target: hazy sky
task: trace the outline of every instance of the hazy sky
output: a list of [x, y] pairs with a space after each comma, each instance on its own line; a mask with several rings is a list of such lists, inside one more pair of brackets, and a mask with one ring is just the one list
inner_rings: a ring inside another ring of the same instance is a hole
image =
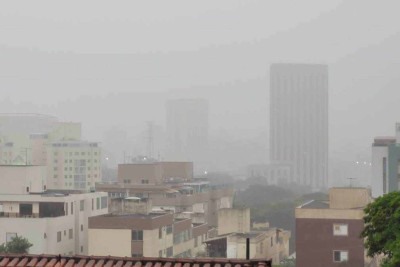
[[331, 157], [352, 159], [368, 157], [372, 138], [377, 135], [392, 135], [395, 121], [399, 119], [400, 109], [397, 101], [400, 97], [400, 19], [398, 15], [400, 0], [354, 0], [338, 1], [304, 0], [182, 1], [0, 1], [0, 88], [2, 93], [0, 112], [36, 112], [51, 113], [65, 120], [82, 121], [88, 138], [101, 139], [103, 132], [115, 125], [121, 128], [140, 129], [148, 119], [164, 123], [164, 99], [176, 97], [204, 97], [210, 100], [210, 126], [213, 135], [228, 134], [234, 139], [254, 137], [267, 140], [268, 124], [268, 103], [269, 65], [274, 62], [328, 63], [330, 74], [330, 133]]

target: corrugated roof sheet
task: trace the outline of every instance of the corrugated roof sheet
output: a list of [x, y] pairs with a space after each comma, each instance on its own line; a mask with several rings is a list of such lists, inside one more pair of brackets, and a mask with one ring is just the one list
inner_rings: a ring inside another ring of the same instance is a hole
[[142, 257], [138, 258], [120, 257], [115, 257], [109, 256], [105, 257], [89, 256], [64, 256], [58, 255], [20, 255], [0, 254], [0, 267], [271, 267], [273, 263], [269, 260], [246, 260], [211, 258], [194, 258], [190, 259], [178, 258], [146, 258]]

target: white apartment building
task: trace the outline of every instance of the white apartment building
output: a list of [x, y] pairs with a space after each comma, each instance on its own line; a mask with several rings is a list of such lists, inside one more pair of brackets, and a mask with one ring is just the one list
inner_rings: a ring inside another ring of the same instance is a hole
[[94, 190], [96, 182], [101, 182], [101, 149], [97, 143], [82, 141], [56, 141], [58, 142], [53, 142], [47, 146], [48, 185], [49, 188], [60, 189], [72, 189], [92, 191]]
[[64, 255], [87, 254], [88, 250], [88, 217], [108, 214], [108, 200], [107, 193], [100, 192], [84, 193], [77, 191], [58, 190], [58, 191], [47, 190], [46, 179], [46, 166], [0, 166], [0, 244], [10, 241], [16, 236], [24, 236], [34, 245], [29, 249], [29, 253], [38, 254], [60, 254]]

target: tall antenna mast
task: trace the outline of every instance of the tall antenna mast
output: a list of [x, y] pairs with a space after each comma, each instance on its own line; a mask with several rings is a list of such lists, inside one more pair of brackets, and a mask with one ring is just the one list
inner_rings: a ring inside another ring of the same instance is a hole
[[153, 121], [148, 121], [147, 124], [147, 156], [152, 159], [154, 147], [154, 125]]

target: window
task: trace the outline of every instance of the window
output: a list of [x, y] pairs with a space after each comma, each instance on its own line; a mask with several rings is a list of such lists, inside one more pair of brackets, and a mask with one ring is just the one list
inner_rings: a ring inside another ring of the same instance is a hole
[[173, 231], [173, 229], [172, 225], [167, 225], [166, 228], [166, 233], [167, 235], [172, 233]]
[[73, 229], [69, 229], [69, 239], [73, 239]]
[[84, 201], [85, 200], [80, 200], [80, 211], [84, 211], [84, 203], [85, 205]]
[[143, 254], [141, 253], [132, 253], [132, 257], [136, 258], [140, 257], [143, 257]]
[[81, 224], [81, 231], [83, 231], [83, 224]]
[[81, 253], [83, 253], [83, 246], [81, 246], [80, 249]]
[[61, 242], [61, 235], [62, 237], [61, 233], [62, 235], [61, 231], [58, 231], [57, 234], [57, 242]]
[[141, 182], [143, 184], [149, 184], [149, 180], [145, 179], [142, 179]]
[[66, 230], [64, 230], [64, 236], [66, 236]]
[[135, 241], [142, 241], [143, 239], [143, 231], [141, 230], [132, 230], [131, 234], [132, 236], [132, 240]]
[[174, 234], [173, 241], [173, 243], [174, 245], [182, 243], [183, 242], [187, 242], [190, 238], [191, 240], [191, 232], [188, 228], [187, 230], [184, 230], [181, 232]]
[[194, 247], [197, 247], [198, 245], [198, 237], [195, 237], [194, 242]]
[[336, 236], [347, 236], [348, 234], [348, 225], [346, 224], [333, 224], [333, 235]]
[[107, 208], [107, 199], [108, 201], [107, 196], [103, 196], [105, 197], [101, 197], [101, 209], [103, 209]]
[[92, 210], [94, 210], [94, 199], [92, 199]]
[[333, 261], [336, 262], [343, 262], [348, 261], [348, 251], [333, 251]]
[[98, 210], [100, 207], [100, 198], [97, 198], [96, 201], [96, 209]]
[[73, 202], [71, 202], [71, 214], [73, 214], [73, 210], [74, 206], [73, 207]]
[[163, 230], [161, 226], [159, 229], [159, 239], [161, 239], [163, 235], [162, 232], [162, 231]]
[[173, 247], [168, 247], [166, 253], [166, 257], [172, 257], [173, 255]]
[[26, 187], [26, 192], [29, 192], [29, 187]]
[[65, 215], [68, 215], [68, 203], [65, 203]]
[[159, 257], [160, 257], [164, 256], [162, 255], [163, 253], [162, 252], [164, 251], [160, 250], [159, 251]]
[[273, 245], [273, 237], [271, 237], [270, 244], [271, 242], [271, 248]]

